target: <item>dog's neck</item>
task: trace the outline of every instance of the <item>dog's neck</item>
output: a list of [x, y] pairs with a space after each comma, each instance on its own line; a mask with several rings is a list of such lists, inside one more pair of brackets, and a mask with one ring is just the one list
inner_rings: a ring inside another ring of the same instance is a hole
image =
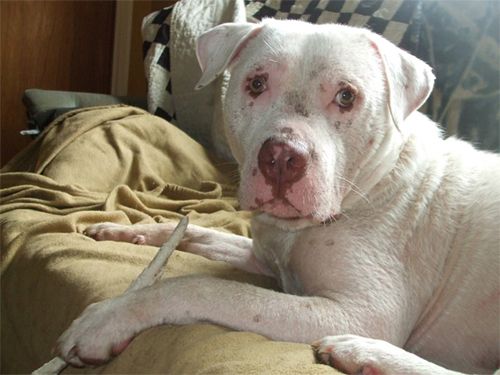
[[394, 127], [385, 133], [379, 144], [363, 157], [355, 175], [350, 178], [353, 183], [353, 187], [347, 193], [342, 201], [342, 210], [349, 210], [356, 206], [368, 197], [375, 186], [394, 169], [399, 159], [401, 151], [404, 147], [405, 142], [403, 138], [404, 134]]
[[[342, 202], [342, 211], [349, 211], [361, 205], [372, 202], [373, 198], [378, 195], [386, 192], [389, 187], [393, 189], [411, 182], [416, 178], [416, 173], [422, 163], [427, 163], [432, 154], [430, 145], [441, 140], [439, 129], [425, 116], [419, 113], [414, 113], [408, 117], [404, 124], [399, 129], [394, 126], [391, 130], [387, 132], [374, 150], [366, 155], [361, 163], [357, 175], [351, 178], [358, 191], [351, 190], [347, 193]], [[420, 159], [411, 157], [417, 152], [419, 148]], [[421, 148], [429, 150], [423, 153]], [[391, 179], [392, 183], [388, 183], [387, 179]], [[421, 156], [426, 154], [427, 158]]]

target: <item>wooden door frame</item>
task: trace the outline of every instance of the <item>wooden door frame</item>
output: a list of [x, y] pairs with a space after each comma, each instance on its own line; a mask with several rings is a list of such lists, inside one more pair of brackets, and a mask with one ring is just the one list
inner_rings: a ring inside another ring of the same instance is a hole
[[132, 34], [132, 22], [134, 2], [130, 0], [121, 0], [116, 2], [114, 35], [113, 58], [112, 70], [111, 93], [112, 95], [123, 96], [127, 96], [129, 75], [130, 63], [131, 36]]

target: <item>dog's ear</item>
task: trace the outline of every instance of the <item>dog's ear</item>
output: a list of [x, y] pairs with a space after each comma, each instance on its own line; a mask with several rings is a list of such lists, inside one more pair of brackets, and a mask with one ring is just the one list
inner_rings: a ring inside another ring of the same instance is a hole
[[202, 72], [202, 76], [195, 88], [200, 89], [207, 85], [223, 72], [230, 63], [235, 59], [251, 38], [257, 35], [260, 30], [260, 25], [249, 23], [226, 23], [214, 27], [198, 37], [196, 45], [196, 53]]
[[390, 112], [397, 127], [414, 111], [418, 109], [427, 99], [432, 91], [435, 78], [431, 67], [421, 60], [399, 48], [384, 38], [375, 34], [371, 34], [372, 45], [376, 50], [381, 58], [387, 83], [388, 92], [389, 108]]

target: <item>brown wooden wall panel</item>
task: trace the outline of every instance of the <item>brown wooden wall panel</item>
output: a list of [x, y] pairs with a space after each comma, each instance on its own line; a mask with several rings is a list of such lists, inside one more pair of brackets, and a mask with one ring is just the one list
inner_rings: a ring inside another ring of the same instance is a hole
[[25, 127], [26, 121], [25, 111], [21, 101], [23, 90], [31, 88], [109, 93], [111, 82], [115, 5], [115, 1], [12, 1], [0, 0], [1, 24], [1, 99], [0, 103], [1, 145], [1, 161], [2, 165], [30, 141], [18, 133]]

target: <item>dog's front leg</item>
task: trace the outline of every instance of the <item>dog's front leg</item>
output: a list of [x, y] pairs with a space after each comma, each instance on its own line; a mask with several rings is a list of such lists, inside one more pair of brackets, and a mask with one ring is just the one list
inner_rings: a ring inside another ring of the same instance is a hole
[[89, 306], [59, 339], [58, 346], [59, 355], [66, 361], [75, 365], [90, 364], [100, 364], [122, 351], [136, 334], [150, 327], [162, 324], [187, 324], [202, 321], [223, 325], [236, 330], [250, 331], [264, 335], [272, 339], [308, 343], [328, 333], [335, 334], [352, 330], [349, 314], [344, 313], [338, 304], [328, 299], [319, 297], [303, 297], [285, 294], [237, 282], [202, 276], [191, 276], [164, 280], [147, 288]]
[[[224, 261], [239, 269], [253, 273], [275, 277], [272, 271], [262, 262], [257, 259], [252, 250], [252, 239], [231, 233], [227, 233], [195, 225], [189, 224], [183, 239], [178, 247], [179, 250], [199, 255], [211, 260]], [[85, 231], [86, 235], [98, 241], [108, 240], [155, 246], [159, 246], [167, 240], [175, 227], [176, 223], [172, 222], [149, 224], [123, 225], [108, 222], [89, 226]]]

